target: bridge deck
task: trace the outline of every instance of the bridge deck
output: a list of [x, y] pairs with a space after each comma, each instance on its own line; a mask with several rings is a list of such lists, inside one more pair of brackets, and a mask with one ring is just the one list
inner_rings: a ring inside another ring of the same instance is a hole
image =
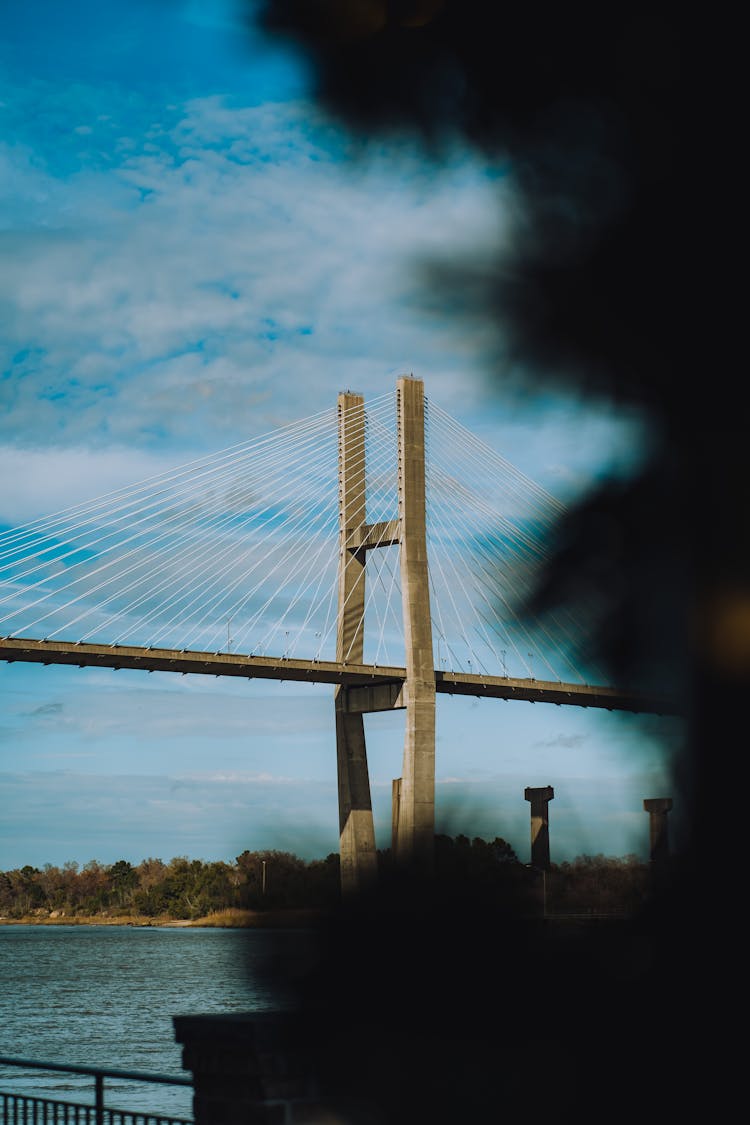
[[[213, 652], [14, 638], [0, 638], [0, 661], [127, 669], [267, 679], [364, 687], [383, 684], [400, 685], [405, 680], [406, 670], [402, 667], [342, 664], [335, 662]], [[673, 701], [601, 686], [442, 671], [435, 671], [436, 692], [456, 695], [519, 700], [667, 715], [680, 714]]]

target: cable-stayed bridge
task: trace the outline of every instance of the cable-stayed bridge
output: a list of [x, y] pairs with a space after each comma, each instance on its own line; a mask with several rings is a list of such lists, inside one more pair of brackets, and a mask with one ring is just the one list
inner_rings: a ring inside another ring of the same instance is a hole
[[605, 685], [592, 669], [578, 670], [572, 657], [580, 631], [572, 616], [532, 624], [519, 610], [546, 558], [550, 534], [564, 507], [424, 396], [422, 380], [402, 377], [392, 392], [369, 401], [345, 391], [331, 410], [0, 535], [0, 660], [303, 681], [335, 685], [343, 887], [358, 887], [374, 872], [375, 846], [362, 715], [395, 707], [407, 710], [403, 776], [394, 783], [394, 848], [403, 858], [429, 864], [434, 828], [435, 694], [444, 693], [673, 714], [671, 702]]

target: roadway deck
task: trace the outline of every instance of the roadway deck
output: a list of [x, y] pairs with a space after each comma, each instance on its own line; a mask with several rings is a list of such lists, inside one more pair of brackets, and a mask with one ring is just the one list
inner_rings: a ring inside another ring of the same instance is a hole
[[[405, 667], [343, 664], [334, 662], [216, 652], [209, 652], [20, 638], [0, 638], [0, 661], [19, 662], [152, 671], [330, 684], [364, 688], [391, 685], [390, 706], [398, 706], [398, 692], [406, 677]], [[630, 712], [675, 715], [680, 713], [673, 701], [605, 686], [439, 671], [435, 671], [436, 692], [446, 694], [600, 708]]]

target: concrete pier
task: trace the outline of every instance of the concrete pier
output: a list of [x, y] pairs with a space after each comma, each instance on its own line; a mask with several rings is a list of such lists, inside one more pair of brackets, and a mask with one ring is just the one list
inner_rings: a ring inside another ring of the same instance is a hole
[[397, 778], [392, 780], [392, 836], [391, 849], [394, 856], [398, 854], [398, 833], [400, 810], [401, 788], [401, 778]]
[[667, 815], [673, 806], [672, 798], [653, 798], [643, 800], [643, 809], [649, 813], [650, 823], [650, 859], [653, 866], [661, 868], [669, 857], [669, 845]]
[[550, 786], [535, 788], [526, 787], [525, 792], [525, 799], [531, 803], [531, 865], [543, 871], [548, 871], [550, 867], [550, 856], [548, 814], [548, 802], [554, 798], [554, 789]]
[[182, 1047], [182, 1068], [191, 1072], [193, 1083], [193, 1117], [196, 1125], [281, 1125], [286, 1122], [309, 1122], [333, 1120], [330, 1106], [320, 1100], [314, 1075], [311, 1070], [309, 1044], [299, 1042], [293, 1020], [281, 1012], [194, 1015], [173, 1017], [175, 1039]]

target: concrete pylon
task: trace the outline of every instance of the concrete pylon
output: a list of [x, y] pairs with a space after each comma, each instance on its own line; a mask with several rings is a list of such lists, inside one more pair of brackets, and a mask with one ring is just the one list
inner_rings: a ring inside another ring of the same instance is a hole
[[643, 799], [643, 809], [649, 813], [650, 823], [650, 860], [654, 867], [660, 867], [669, 859], [669, 845], [667, 815], [673, 806], [672, 798]]
[[526, 787], [525, 792], [525, 799], [531, 803], [531, 866], [547, 872], [550, 868], [550, 857], [548, 815], [548, 802], [554, 798], [554, 789], [550, 786], [535, 788]]
[[435, 685], [426, 547], [424, 393], [422, 380], [401, 376], [397, 384], [398, 448], [398, 518], [370, 525], [366, 521], [365, 426], [364, 399], [349, 391], [338, 396], [339, 452], [339, 576], [336, 662], [361, 665], [363, 658], [366, 554], [367, 550], [399, 544], [406, 673], [403, 688], [377, 690], [363, 687], [337, 687], [335, 699], [340, 827], [341, 888], [344, 894], [361, 890], [375, 877], [377, 861], [363, 719], [365, 713], [392, 708], [407, 709], [402, 777], [393, 786], [392, 848], [397, 861], [423, 874], [432, 872], [434, 856], [435, 716]]
[[[339, 474], [339, 563], [336, 661], [342, 663], [361, 664], [363, 655], [366, 549], [357, 544], [357, 531], [365, 526], [365, 418], [363, 396], [346, 392], [338, 396]], [[377, 859], [365, 738], [363, 713], [349, 710], [349, 689], [341, 686], [336, 688], [335, 701], [340, 842], [340, 874], [342, 893], [347, 894], [364, 888], [375, 879]]]
[[432, 873], [434, 860], [435, 719], [435, 682], [426, 544], [424, 390], [422, 380], [402, 376], [397, 383], [398, 438], [398, 500], [400, 551], [400, 567], [405, 644], [406, 678], [403, 691], [403, 702], [406, 708], [406, 725], [397, 835], [397, 860], [423, 874]]

